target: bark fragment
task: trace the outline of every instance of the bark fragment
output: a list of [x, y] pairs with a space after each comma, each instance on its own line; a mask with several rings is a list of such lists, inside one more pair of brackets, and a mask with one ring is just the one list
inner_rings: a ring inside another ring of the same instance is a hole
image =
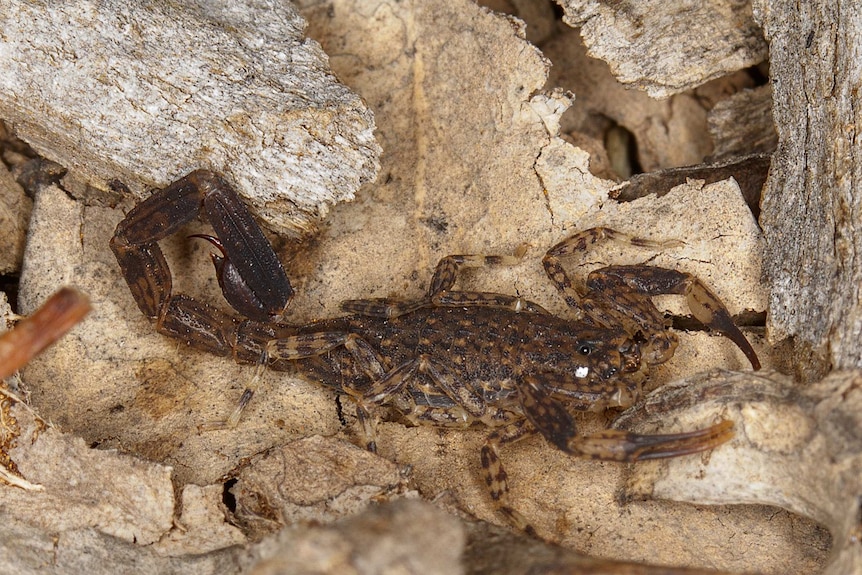
[[862, 148], [857, 134], [862, 118], [857, 99], [862, 84], [858, 54], [862, 45], [862, 14], [849, 3], [825, 0], [800, 3], [760, 0], [754, 2], [755, 14], [770, 41], [775, 124], [778, 134], [778, 145], [764, 192], [761, 222], [766, 240], [764, 274], [772, 289], [768, 317], [768, 330], [772, 341], [794, 336], [799, 354], [810, 358], [802, 369], [817, 377], [831, 365], [836, 370], [862, 366], [862, 226], [862, 194], [858, 191], [862, 175]]
[[27, 226], [32, 208], [32, 200], [26, 196], [23, 189], [14, 180], [12, 176], [5, 166], [0, 165], [0, 245], [4, 246], [0, 253], [0, 274], [19, 273], [23, 257]]
[[753, 20], [749, 0], [718, 0], [703, 2], [696, 0], [619, 2], [606, 0], [561, 0], [565, 13], [564, 20], [573, 27], [579, 27], [592, 56], [607, 61], [613, 72], [622, 83], [644, 90], [653, 98], [663, 98], [698, 86], [712, 79], [758, 63], [766, 58], [767, 47], [757, 23]]
[[709, 131], [713, 141], [714, 147], [710, 160], [716, 162], [736, 157], [757, 154], [773, 154], [777, 145], [777, 138], [772, 118], [772, 87], [768, 85], [743, 91], [717, 103], [708, 116]]
[[726, 504], [765, 504], [783, 508], [821, 523], [831, 532], [833, 548], [824, 573], [837, 575], [862, 572], [862, 549], [859, 544], [862, 465], [862, 373], [855, 371], [834, 372], [822, 381], [802, 389], [789, 378], [777, 373], [734, 373], [722, 370], [715, 370], [685, 380], [656, 392], [646, 402], [625, 414], [616, 424], [625, 429], [648, 429], [697, 405], [697, 409], [717, 410], [735, 422], [736, 438], [700, 462], [692, 458], [652, 462], [638, 466], [626, 486], [627, 497], [634, 498], [646, 496], [701, 503]]

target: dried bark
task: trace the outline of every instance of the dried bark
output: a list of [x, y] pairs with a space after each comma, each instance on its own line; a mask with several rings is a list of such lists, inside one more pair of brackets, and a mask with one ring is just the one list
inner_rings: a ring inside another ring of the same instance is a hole
[[788, 377], [777, 373], [731, 373], [721, 369], [684, 380], [656, 392], [638, 407], [627, 412], [616, 424], [625, 429], [660, 425], [680, 409], [719, 407], [724, 416], [736, 422], [736, 436], [725, 448], [713, 452], [703, 465], [696, 465], [692, 459], [667, 460], [638, 466], [627, 483], [626, 496], [630, 498], [655, 497], [696, 503], [773, 505], [816, 520], [832, 532], [832, 550], [823, 574], [841, 575], [862, 573], [862, 548], [859, 544], [862, 482], [862, 371], [836, 371], [818, 383], [802, 388]]
[[694, 88], [710, 80], [758, 63], [766, 58], [766, 44], [752, 15], [749, 0], [713, 0], [707, 3], [696, 0], [678, 0], [671, 2], [663, 0], [624, 2], [605, 0], [560, 0], [565, 12], [564, 20], [574, 27], [579, 27], [591, 56], [606, 60], [621, 83], [642, 89], [655, 98], [662, 98]]
[[707, 116], [710, 135], [714, 144], [714, 148], [710, 159], [714, 162], [754, 154], [773, 154], [777, 145], [777, 137], [772, 119], [772, 89], [770, 84], [750, 90], [743, 91], [717, 103]]
[[19, 273], [24, 252], [27, 224], [32, 208], [32, 200], [26, 196], [23, 189], [14, 180], [9, 172], [4, 166], [0, 165], [0, 245], [5, 246], [0, 252], [0, 274]]
[[808, 367], [801, 368], [813, 380], [830, 366], [839, 369], [862, 366], [862, 195], [858, 190], [862, 175], [862, 145], [857, 135], [862, 119], [857, 100], [862, 84], [862, 59], [862, 15], [855, 4], [838, 0], [798, 2], [759, 0], [754, 3], [755, 13], [770, 41], [771, 73], [774, 97], [774, 117], [779, 141], [763, 197], [761, 222], [767, 243], [763, 272], [772, 289], [767, 327], [773, 341], [794, 336], [799, 353], [811, 356]]

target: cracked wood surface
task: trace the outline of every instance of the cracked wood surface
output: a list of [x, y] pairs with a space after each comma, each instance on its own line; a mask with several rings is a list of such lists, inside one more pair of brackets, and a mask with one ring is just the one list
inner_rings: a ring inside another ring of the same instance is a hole
[[862, 179], [862, 149], [858, 134], [862, 119], [857, 97], [862, 83], [859, 54], [862, 43], [862, 13], [848, 2], [821, 0], [803, 3], [761, 0], [754, 2], [755, 13], [770, 41], [775, 120], [778, 137], [778, 146], [764, 191], [761, 222], [767, 242], [763, 269], [772, 289], [767, 327], [774, 342], [792, 335], [799, 350], [809, 357], [799, 369], [811, 380], [830, 368], [845, 369], [862, 366], [862, 197], [858, 186]]

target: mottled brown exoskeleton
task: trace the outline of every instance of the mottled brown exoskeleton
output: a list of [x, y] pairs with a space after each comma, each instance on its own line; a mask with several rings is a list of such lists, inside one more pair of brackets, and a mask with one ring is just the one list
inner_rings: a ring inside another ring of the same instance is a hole
[[[572, 309], [576, 320], [554, 316], [533, 302], [503, 294], [452, 290], [461, 268], [515, 263], [518, 256], [451, 255], [440, 260], [424, 298], [416, 300], [350, 300], [341, 306], [350, 315], [297, 326], [276, 322], [294, 294], [276, 255], [231, 187], [216, 174], [198, 170], [160, 191], [134, 208], [118, 226], [111, 245], [134, 297], [144, 314], [156, 321], [158, 330], [200, 349], [278, 370], [289, 370], [352, 398], [370, 449], [374, 449], [374, 413], [387, 406], [415, 424], [462, 428], [481, 424], [493, 429], [480, 453], [486, 482], [496, 506], [514, 525], [529, 532], [534, 531], [511, 506], [506, 475], [497, 448], [538, 432], [566, 454], [610, 461], [628, 461], [679, 456], [713, 448], [732, 437], [732, 424], [726, 420], [697, 431], [665, 435], [642, 435], [616, 430], [579, 435], [571, 411], [627, 407], [637, 400], [651, 366], [669, 360], [678, 342], [649, 298], [663, 294], [684, 294], [693, 313], [700, 321], [728, 337], [739, 346], [756, 370], [761, 366], [753, 349], [733, 322], [725, 306], [696, 278], [684, 272], [642, 265], [605, 267], [588, 274], [584, 293], [578, 292], [561, 264], [561, 258], [582, 252], [598, 240], [615, 239], [652, 247], [661, 245], [600, 227], [578, 233], [549, 249], [543, 260], [545, 270]], [[211, 238], [223, 255], [212, 255], [226, 299], [250, 320], [238, 319], [187, 296], [171, 294], [170, 271], [156, 243], [202, 212], [207, 215], [219, 239]], [[235, 425], [253, 392], [248, 388], [227, 425]]]

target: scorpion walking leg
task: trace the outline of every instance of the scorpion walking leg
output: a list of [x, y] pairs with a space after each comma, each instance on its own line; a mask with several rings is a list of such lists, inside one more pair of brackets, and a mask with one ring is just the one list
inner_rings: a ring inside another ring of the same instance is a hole
[[680, 246], [681, 242], [673, 240], [663, 242], [648, 240], [631, 236], [606, 227], [596, 227], [575, 234], [557, 244], [548, 250], [543, 259], [543, 265], [548, 276], [557, 287], [568, 306], [583, 314], [580, 302], [584, 294], [579, 293], [561, 263], [562, 258], [585, 252], [589, 246], [599, 242], [609, 240], [627, 242], [636, 246], [657, 249], [662, 249]]
[[386, 298], [372, 299], [347, 300], [341, 304], [342, 311], [370, 317], [387, 318], [398, 317], [429, 305], [440, 307], [493, 307], [507, 309], [517, 313], [521, 312], [549, 314], [540, 304], [515, 296], [486, 292], [456, 291], [444, 291], [435, 296], [431, 301], [425, 300], [405, 301]]
[[486, 406], [484, 399], [463, 382], [457, 380], [446, 365], [428, 356], [423, 354], [389, 371], [382, 377], [376, 380], [365, 394], [365, 399], [376, 404], [382, 404], [405, 388], [418, 373], [428, 376], [449, 398], [469, 415], [478, 418], [485, 416]]
[[[425, 355], [410, 360], [388, 371], [384, 370], [382, 358], [370, 345], [358, 336], [344, 332], [321, 332], [276, 339], [267, 343], [267, 356], [279, 360], [297, 360], [323, 354], [343, 345], [351, 354], [372, 382], [369, 387], [361, 389], [345, 388], [344, 392], [356, 402], [359, 419], [366, 431], [374, 427], [374, 422], [369, 423], [373, 407], [384, 404], [405, 389], [418, 373], [428, 377], [468, 416], [479, 418], [485, 415], [486, 407], [484, 399], [467, 385], [457, 379], [445, 364]], [[368, 441], [368, 448], [373, 451], [374, 441]]]
[[[684, 272], [646, 265], [624, 266], [610, 266], [591, 272], [587, 279], [588, 295], [579, 293], [561, 263], [561, 258], [585, 252], [589, 246], [603, 240], [626, 241], [635, 246], [656, 249], [664, 249], [679, 246], [681, 242], [674, 240], [660, 242], [634, 237], [608, 228], [598, 227], [575, 234], [549, 249], [542, 261], [546, 272], [570, 307], [600, 324], [606, 324], [611, 313], [619, 322], [634, 321], [639, 323], [644, 332], [660, 334], [663, 330], [655, 307], [643, 305], [639, 316], [631, 299], [632, 294], [648, 297], [667, 294], [685, 295], [690, 309], [698, 320], [726, 336], [741, 349], [755, 370], [760, 369], [760, 362], [749, 342], [733, 322], [725, 305], [696, 277]], [[662, 352], [660, 347], [671, 348], [676, 344], [669, 340], [663, 344], [655, 343], [658, 353], [665, 358], [672, 354], [672, 349]]]
[[[370, 345], [357, 335], [346, 332], [316, 332], [273, 339], [266, 343], [264, 354], [267, 359], [278, 360], [299, 360], [322, 355], [341, 346], [347, 349], [372, 382], [377, 382], [385, 378], [386, 373], [380, 356]], [[376, 402], [368, 398], [374, 394], [374, 386], [371, 391], [350, 387], [346, 387], [341, 390], [356, 403], [357, 415], [366, 448], [372, 452], [376, 452], [376, 418], [371, 409]]]
[[201, 432], [229, 429], [234, 429], [238, 424], [244, 411], [250, 402], [258, 388], [260, 380], [267, 364], [267, 356], [264, 351], [256, 364], [254, 375], [251, 380], [247, 385], [237, 404], [231, 414], [227, 419], [207, 422], [199, 425], [198, 428]]
[[376, 299], [348, 300], [342, 303], [341, 309], [346, 312], [374, 317], [389, 318], [398, 317], [428, 305], [451, 307], [475, 306], [505, 308], [517, 312], [548, 313], [539, 305], [519, 297], [485, 292], [451, 291], [459, 272], [465, 269], [489, 266], [512, 266], [520, 262], [526, 252], [527, 245], [521, 245], [513, 255], [487, 255], [471, 254], [446, 256], [439, 261], [431, 280], [426, 298], [413, 301], [406, 301], [387, 298]]
[[448, 291], [453, 287], [459, 272], [464, 269], [491, 266], [510, 266], [518, 264], [526, 253], [527, 245], [523, 244], [518, 247], [513, 255], [481, 255], [477, 254], [461, 255], [450, 255], [443, 258], [438, 262], [427, 292], [427, 298], [432, 299], [442, 292]]
[[608, 293], [617, 290], [624, 290], [646, 296], [655, 296], [669, 294], [684, 295], [690, 310], [697, 319], [710, 328], [719, 332], [732, 341], [740, 348], [755, 370], [761, 367], [758, 357], [748, 341], [733, 321], [729, 311], [717, 296], [698, 278], [688, 273], [675, 270], [651, 266], [610, 266], [592, 272], [587, 279], [587, 285], [590, 290], [597, 293]]
[[501, 445], [518, 441], [537, 432], [529, 426], [526, 420], [521, 419], [512, 423], [490, 435], [481, 449], [481, 461], [485, 483], [497, 511], [502, 514], [512, 526], [532, 536], [538, 536], [535, 528], [512, 506], [508, 482], [508, 476], [501, 462], [498, 449]]

